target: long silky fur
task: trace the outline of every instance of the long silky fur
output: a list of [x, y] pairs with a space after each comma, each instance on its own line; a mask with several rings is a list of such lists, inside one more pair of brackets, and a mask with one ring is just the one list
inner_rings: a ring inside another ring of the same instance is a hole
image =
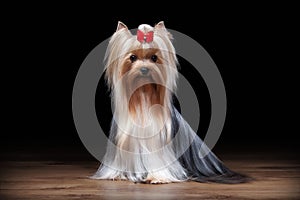
[[[117, 31], [112, 37], [109, 43], [106, 55], [106, 75], [107, 83], [111, 89], [111, 96], [113, 104], [114, 113], [106, 153], [98, 170], [92, 177], [95, 179], [119, 179], [130, 180], [136, 182], [143, 182], [148, 179], [157, 179], [164, 183], [186, 181], [190, 180], [201, 182], [236, 183], [246, 182], [250, 179], [245, 176], [234, 172], [227, 168], [209, 149], [190, 127], [173, 105], [172, 96], [176, 89], [176, 83], [178, 75], [177, 66], [177, 60], [175, 50], [171, 42], [171, 35], [160, 22], [154, 29], [154, 41], [150, 44], [142, 44], [136, 40], [136, 36], [132, 35], [127, 28], [127, 27]], [[132, 69], [127, 73], [128, 77], [124, 82], [119, 83], [130, 52], [139, 49], [148, 49], [151, 48], [160, 49], [162, 66], [151, 65], [156, 77], [164, 87], [158, 85], [154, 86], [148, 84], [143, 90], [137, 92], [135, 100], [130, 101], [128, 94], [128, 86], [129, 89], [136, 72]], [[154, 94], [164, 98], [158, 105], [153, 105], [152, 99]], [[134, 124], [148, 124], [151, 117], [150, 126], [139, 127]], [[124, 102], [131, 102], [134, 111], [128, 108], [129, 106]]]
[[190, 142], [189, 148], [180, 156], [179, 160], [182, 166], [186, 169], [187, 173], [188, 179], [199, 182], [211, 182], [226, 183], [230, 184], [247, 182], [251, 180], [251, 178], [245, 175], [240, 174], [233, 171], [226, 167], [223, 162], [219, 160], [216, 156], [196, 134], [189, 125], [182, 117], [174, 106], [172, 115], [173, 123], [173, 137], [179, 134], [179, 139], [174, 141], [174, 146], [175, 152], [181, 151], [186, 142]]

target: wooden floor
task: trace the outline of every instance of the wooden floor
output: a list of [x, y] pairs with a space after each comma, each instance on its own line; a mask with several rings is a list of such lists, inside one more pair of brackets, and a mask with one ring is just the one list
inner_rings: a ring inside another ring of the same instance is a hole
[[233, 157], [228, 156], [223, 159], [228, 166], [235, 170], [252, 176], [255, 180], [250, 183], [234, 185], [214, 184], [208, 184], [192, 182], [166, 184], [160, 185], [136, 184], [126, 181], [108, 181], [92, 180], [88, 178], [98, 168], [98, 163], [94, 161], [70, 161], [66, 162], [58, 161], [1, 161], [0, 188], [0, 199], [53, 199], [57, 200], [76, 199], [81, 199], [85, 200], [94, 199], [196, 199], [294, 199], [300, 199], [300, 163], [296, 160], [288, 160], [276, 159], [276, 155], [268, 155], [259, 158], [251, 156]]

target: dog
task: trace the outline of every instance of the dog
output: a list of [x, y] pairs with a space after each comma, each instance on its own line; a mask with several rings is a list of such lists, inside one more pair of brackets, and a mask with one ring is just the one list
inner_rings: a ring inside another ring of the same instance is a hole
[[156, 184], [187, 181], [229, 183], [241, 183], [250, 180], [247, 176], [235, 172], [226, 167], [204, 143], [196, 134], [173, 105], [173, 96], [176, 90], [178, 76], [176, 52], [172, 43], [172, 36], [166, 28], [164, 22], [160, 22], [153, 27], [144, 23], [138, 27], [136, 35], [132, 34], [124, 23], [118, 22], [117, 30], [110, 39], [105, 56], [105, 78], [111, 93], [113, 116], [106, 153], [99, 168], [92, 178], [96, 179], [129, 180], [138, 183], [147, 183]]

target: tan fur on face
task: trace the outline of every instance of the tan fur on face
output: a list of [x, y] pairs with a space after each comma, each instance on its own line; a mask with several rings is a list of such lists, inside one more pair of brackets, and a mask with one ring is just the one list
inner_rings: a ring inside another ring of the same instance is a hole
[[[129, 70], [137, 68], [144, 66], [149, 67], [146, 65], [159, 65], [159, 66], [163, 65], [163, 62], [161, 54], [159, 50], [158, 49], [150, 48], [148, 49], [136, 49], [127, 54], [123, 63], [122, 68], [120, 75], [120, 78], [126, 74]], [[137, 60], [134, 62], [131, 61], [130, 58], [131, 55], [133, 55], [137, 56]], [[151, 61], [151, 56], [154, 56], [152, 55], [156, 55], [158, 58], [156, 62]], [[161, 73], [164, 73], [165, 76], [165, 74], [164, 70], [161, 70]]]

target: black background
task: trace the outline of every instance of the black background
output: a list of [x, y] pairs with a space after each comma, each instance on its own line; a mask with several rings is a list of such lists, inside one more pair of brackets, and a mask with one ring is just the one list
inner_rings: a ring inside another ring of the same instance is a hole
[[[2, 152], [41, 152], [47, 149], [63, 149], [63, 153], [70, 149], [74, 149], [88, 155], [78, 136], [73, 122], [72, 111], [72, 90], [77, 71], [85, 58], [93, 48], [113, 34], [119, 20], [123, 22], [131, 29], [143, 23], [153, 25], [163, 20], [167, 27], [181, 32], [193, 38], [206, 49], [218, 67], [223, 78], [227, 93], [228, 107], [226, 122], [221, 137], [216, 146], [217, 150], [232, 148], [236, 151], [247, 148], [265, 150], [272, 148], [283, 148], [291, 153], [297, 153], [299, 144], [295, 127], [297, 123], [296, 96], [298, 92], [296, 66], [295, 60], [297, 53], [294, 49], [296, 45], [296, 17], [290, 7], [283, 7], [279, 5], [274, 8], [257, 6], [237, 9], [218, 11], [213, 8], [202, 7], [198, 10], [189, 11], [194, 6], [169, 13], [165, 12], [167, 8], [150, 8], [163, 11], [159, 14], [154, 14], [150, 12], [140, 13], [146, 9], [124, 9], [124, 14], [119, 13], [112, 8], [104, 6], [97, 7], [93, 9], [87, 8], [74, 9], [70, 7], [49, 6], [27, 9], [21, 7], [5, 14], [4, 22], [2, 26], [3, 36], [2, 86], [4, 93], [2, 97], [4, 101], [3, 108], [4, 126], [1, 132], [1, 144]], [[101, 112], [101, 102], [97, 102], [97, 111]], [[181, 62], [181, 67], [184, 71], [188, 63]], [[102, 11], [112, 9], [111, 13], [105, 14]], [[182, 13], [187, 11], [189, 15]]]

